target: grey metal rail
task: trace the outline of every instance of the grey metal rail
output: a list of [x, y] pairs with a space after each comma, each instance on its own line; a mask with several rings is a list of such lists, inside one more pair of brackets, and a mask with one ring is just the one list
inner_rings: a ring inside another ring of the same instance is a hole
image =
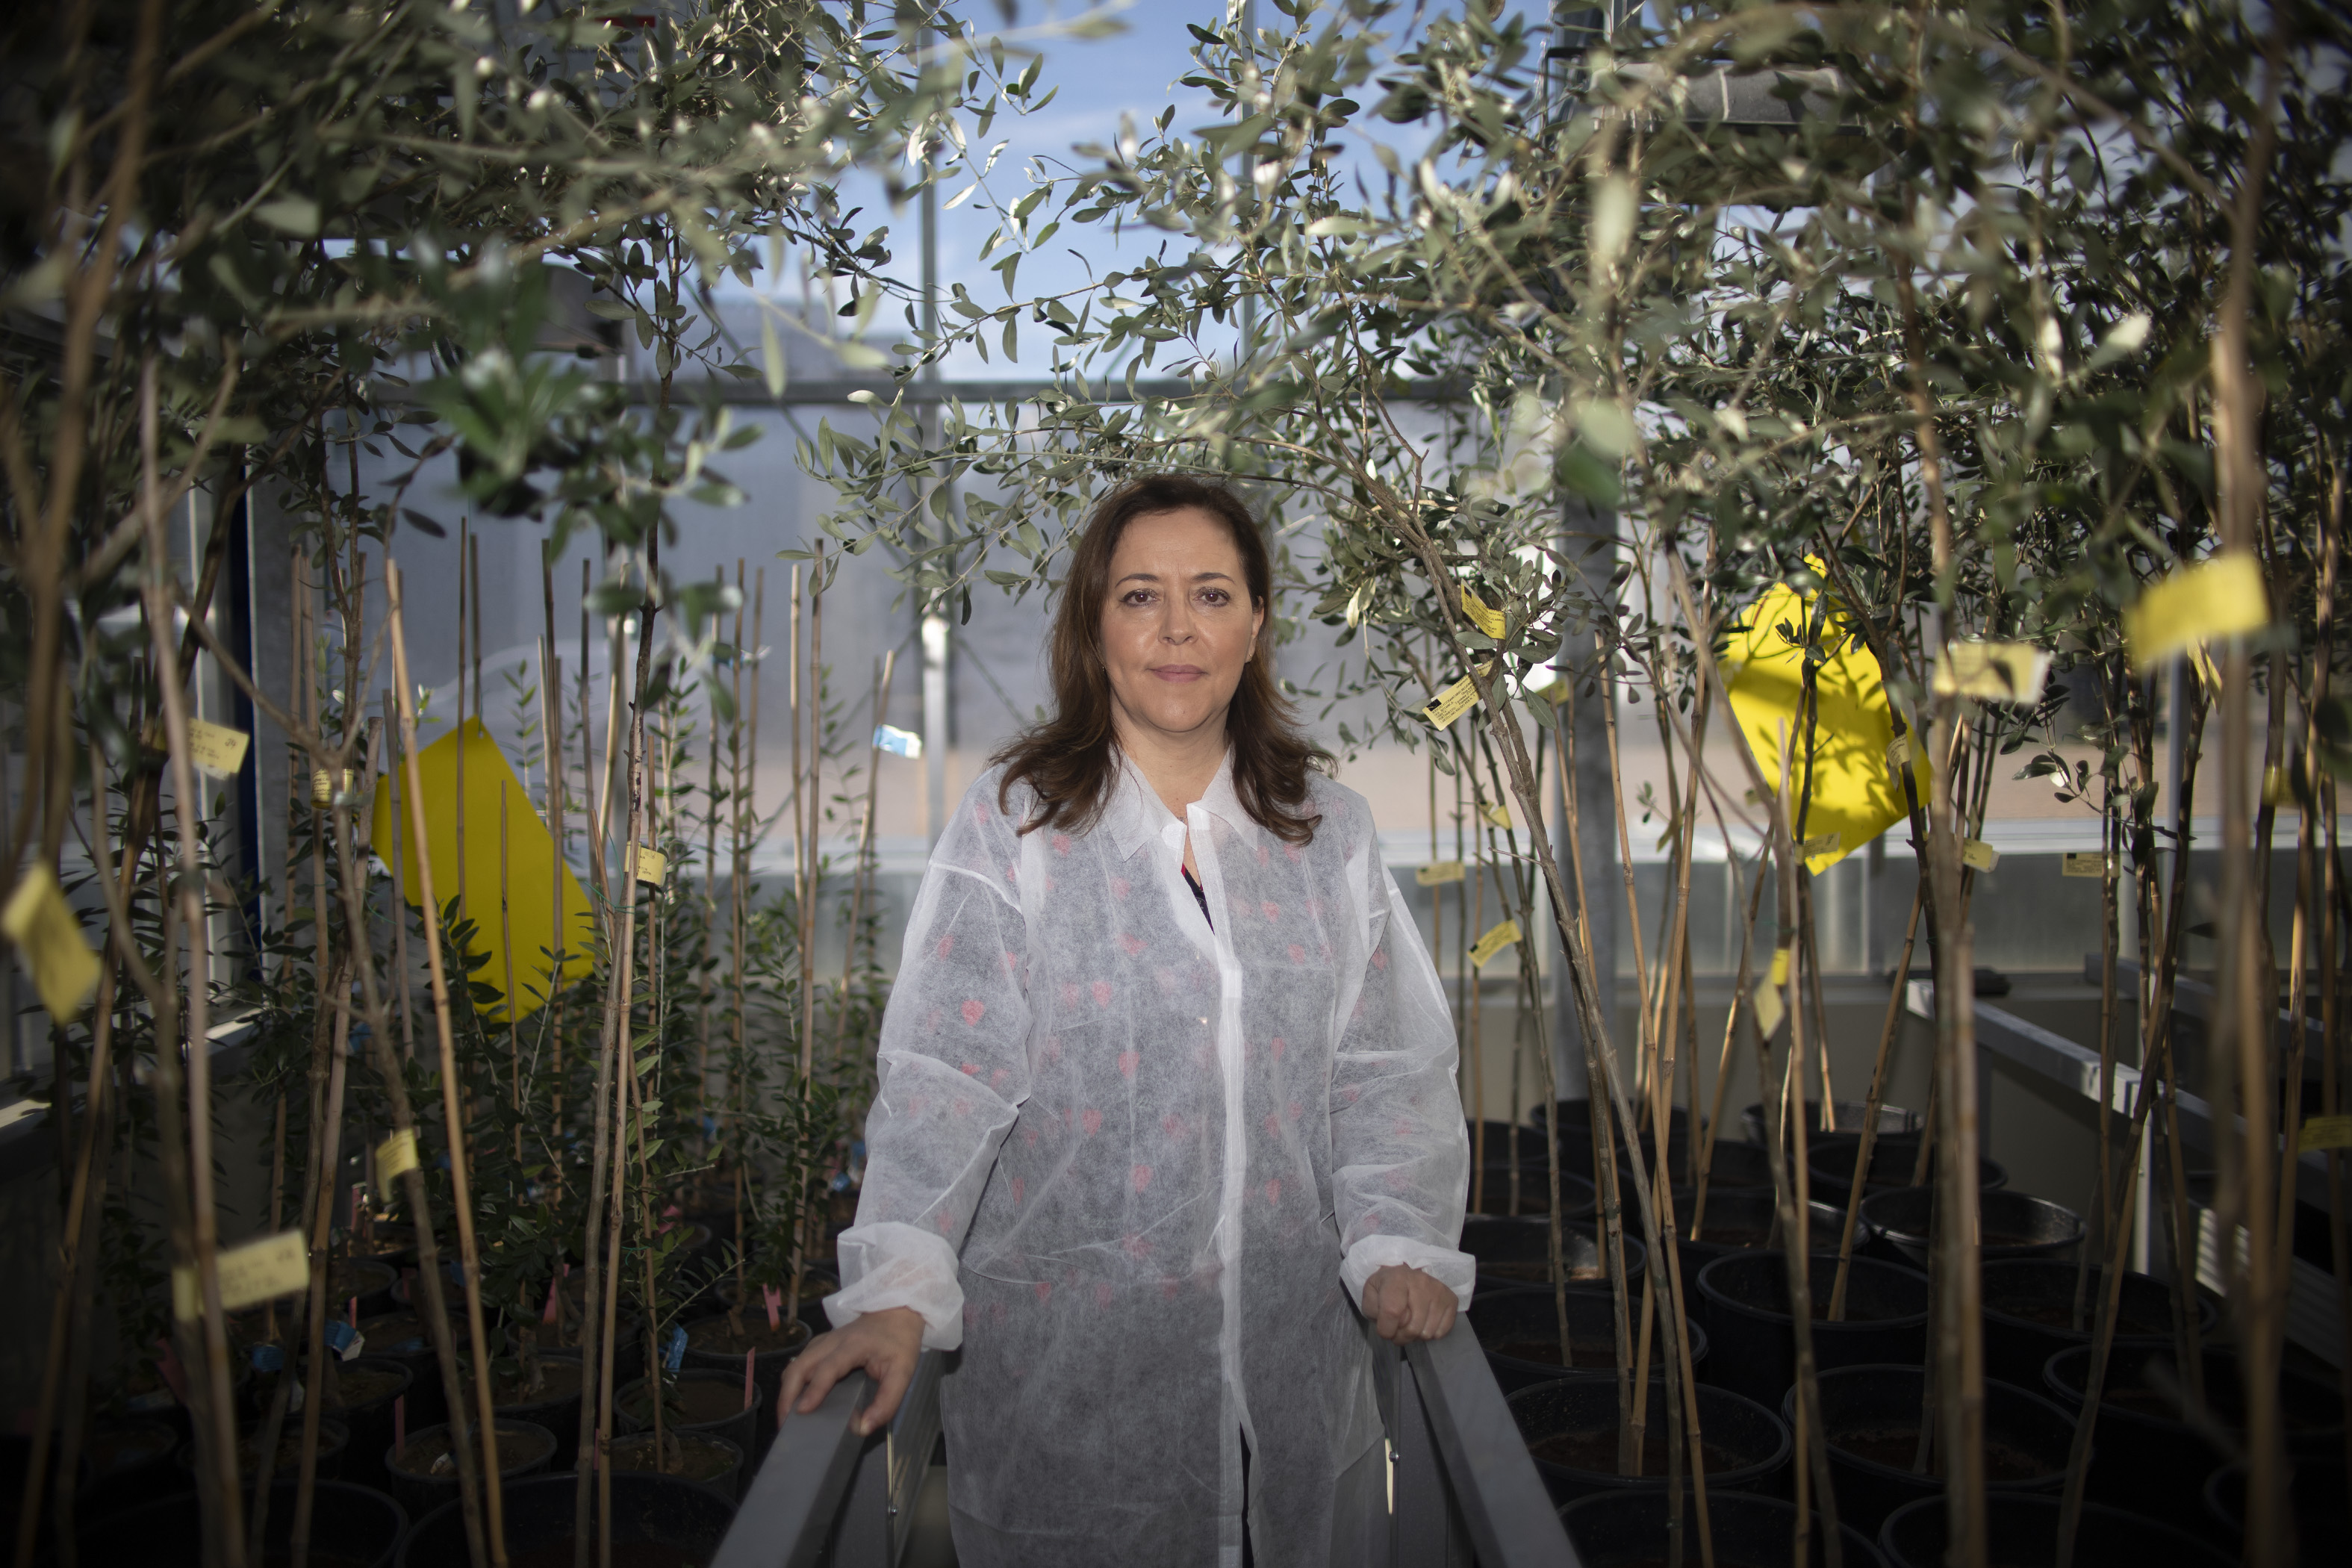
[[[1404, 1353], [1376, 1343], [1379, 1397], [1392, 1467], [1386, 1529], [1374, 1526], [1369, 1568], [1575, 1568], [1579, 1562], [1465, 1318], [1445, 1340], [1413, 1346]], [[785, 1420], [713, 1563], [713, 1568], [896, 1568], [908, 1545], [914, 1500], [937, 1439], [941, 1355], [928, 1352], [896, 1418], [885, 1433], [860, 1439], [851, 1423], [871, 1398], [871, 1384], [861, 1373], [839, 1383], [816, 1412]]]

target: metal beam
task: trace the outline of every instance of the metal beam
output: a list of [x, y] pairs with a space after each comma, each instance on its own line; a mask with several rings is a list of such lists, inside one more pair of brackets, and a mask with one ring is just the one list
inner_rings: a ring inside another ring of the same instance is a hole
[[1444, 1464], [1452, 1499], [1475, 1546], [1478, 1568], [1580, 1568], [1580, 1563], [1522, 1436], [1465, 1315], [1444, 1340], [1414, 1343], [1404, 1352], [1408, 1375], [1400, 1384], [1400, 1422], [1412, 1404], [1419, 1403]]

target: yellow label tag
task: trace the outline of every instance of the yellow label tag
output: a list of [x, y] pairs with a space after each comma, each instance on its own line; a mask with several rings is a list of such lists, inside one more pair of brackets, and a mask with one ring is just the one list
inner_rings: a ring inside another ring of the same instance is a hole
[[1479, 698], [1475, 680], [1465, 676], [1445, 689], [1423, 709], [1423, 715], [1435, 728], [1444, 731], [1478, 702]]
[[659, 852], [645, 847], [638, 847], [634, 862], [634, 873], [636, 881], [658, 887], [665, 881], [667, 865], [666, 857]]
[[1898, 772], [1912, 761], [1914, 751], [1912, 736], [1908, 732], [1895, 737], [1886, 749], [1886, 760], [1889, 770]]
[[1775, 988], [1786, 985], [1790, 971], [1790, 953], [1788, 948], [1775, 948], [1769, 972], [1769, 984]]
[[1457, 860], [1423, 865], [1415, 870], [1415, 880], [1419, 886], [1427, 887], [1463, 882], [1465, 874], [1464, 864]]
[[2285, 766], [2272, 766], [2264, 771], [2262, 799], [2263, 804], [2275, 807], [2296, 805], [2296, 797], [2293, 775]]
[[1512, 827], [1512, 820], [1507, 804], [1497, 803], [1487, 807], [1484, 814], [1485, 819], [1496, 828], [1507, 831]]
[[[331, 805], [337, 792], [328, 770], [319, 769], [312, 773], [312, 799], [315, 805]], [[341, 791], [347, 795], [353, 786], [353, 774], [351, 769], [341, 770]]]
[[1465, 584], [1461, 591], [1462, 608], [1467, 617], [1478, 630], [1487, 637], [1499, 639], [1505, 636], [1507, 620], [1501, 611], [1486, 605], [1471, 588]]
[[189, 753], [191, 762], [200, 771], [217, 779], [234, 777], [241, 768], [250, 740], [247, 732], [202, 721], [194, 721], [189, 726]]
[[1937, 696], [1955, 696], [1980, 700], [2025, 704], [2040, 700], [2046, 679], [2052, 655], [2027, 643], [1948, 643], [1938, 654], [1933, 675], [1933, 689]]
[[0, 929], [20, 949], [43, 1005], [56, 1022], [69, 1023], [79, 1016], [99, 981], [101, 968], [97, 955], [87, 946], [76, 920], [47, 865], [37, 863], [25, 872], [0, 915]]
[[1961, 858], [1964, 866], [1981, 872], [1992, 872], [1998, 865], [2000, 854], [1982, 840], [1969, 839], [1964, 842]]
[[1843, 847], [1843, 836], [1835, 831], [1808, 837], [1800, 847], [1801, 858], [1809, 861], [1822, 856], [1837, 854]]
[[2352, 1147], [2352, 1115], [2339, 1114], [2307, 1118], [2303, 1121], [2299, 1140], [2300, 1149], [2318, 1151]]
[[[234, 1312], [272, 1299], [303, 1291], [309, 1287], [310, 1270], [308, 1253], [300, 1231], [289, 1230], [251, 1241], [217, 1254], [215, 1259], [224, 1312]], [[202, 1314], [194, 1266], [180, 1266], [172, 1270], [174, 1312], [183, 1321], [193, 1321]]]
[[1778, 987], [1769, 982], [1756, 987], [1752, 994], [1751, 1001], [1759, 1037], [1768, 1040], [1777, 1032], [1785, 1016], [1785, 1008]]
[[2095, 852], [2067, 852], [2062, 858], [2062, 876], [2068, 878], [2084, 878], [2104, 879], [2106, 873], [2105, 858]]
[[2260, 563], [2250, 554], [2231, 554], [2179, 569], [2143, 593], [2137, 604], [2124, 613], [2124, 628], [2135, 668], [2144, 669], [2197, 644], [2257, 631], [2269, 622], [2267, 597]]
[[1475, 967], [1481, 967], [1505, 947], [1520, 941], [1521, 931], [1516, 921], [1507, 920], [1496, 925], [1486, 931], [1471, 949], [1469, 956]]
[[395, 1132], [377, 1145], [375, 1152], [376, 1181], [385, 1184], [419, 1166], [416, 1135], [414, 1129]]

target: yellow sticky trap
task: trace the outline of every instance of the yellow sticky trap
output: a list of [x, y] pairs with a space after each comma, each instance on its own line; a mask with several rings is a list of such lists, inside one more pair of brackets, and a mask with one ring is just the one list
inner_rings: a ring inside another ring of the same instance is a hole
[[2251, 554], [2229, 554], [2177, 570], [2144, 592], [2137, 603], [2124, 613], [2124, 627], [2135, 669], [2144, 670], [2195, 645], [2259, 631], [2269, 623], [2267, 596], [2260, 563]]
[[[307, 1290], [310, 1278], [308, 1253], [299, 1231], [289, 1230], [246, 1243], [217, 1254], [215, 1260], [223, 1311], [231, 1313], [269, 1300]], [[201, 1303], [194, 1266], [178, 1266], [172, 1270], [174, 1314], [183, 1321], [194, 1321], [201, 1315]]]
[[1790, 953], [1788, 948], [1775, 948], [1769, 972], [1769, 984], [1776, 988], [1786, 984], [1790, 972]]
[[1419, 886], [1429, 887], [1463, 882], [1465, 873], [1463, 862], [1456, 860], [1424, 865], [1415, 869], [1415, 880]]
[[[490, 961], [473, 972], [473, 982], [503, 988], [509, 948], [500, 930], [502, 879], [520, 1013], [531, 1012], [549, 994], [555, 966], [550, 955], [561, 941], [565, 980], [585, 974], [594, 932], [588, 900], [569, 867], [557, 863], [552, 838], [499, 748], [477, 719], [468, 718], [461, 730], [421, 748], [416, 754], [426, 819], [425, 858], [430, 863], [436, 897], [445, 904], [459, 895], [458, 816], [461, 805], [466, 824], [462, 910], [474, 922], [474, 947]], [[415, 871], [419, 851], [411, 825], [405, 768], [374, 791], [372, 845], [387, 860], [394, 858], [393, 812], [400, 813], [397, 879], [408, 903], [422, 904]], [[506, 803], [505, 863], [500, 858], [499, 807], [502, 793]], [[458, 795], [457, 753], [464, 747], [463, 799]], [[508, 1016], [504, 997], [488, 1011], [502, 1022]]]
[[1834, 858], [1843, 847], [1842, 835], [1832, 832], [1811, 836], [1800, 847], [1801, 856], [1809, 862], [1816, 858], [1826, 857]]
[[1989, 873], [1996, 869], [2000, 858], [2000, 853], [1983, 841], [1971, 838], [1964, 841], [1961, 856], [1962, 864], [1969, 868]]
[[1477, 703], [1479, 700], [1476, 685], [1470, 677], [1465, 676], [1445, 689], [1423, 709], [1423, 715], [1437, 730], [1444, 731]]
[[2028, 704], [2040, 700], [2052, 658], [2047, 651], [2024, 643], [1961, 642], [1947, 644], [1937, 658], [1932, 680], [1934, 694], [1987, 701]]
[[2105, 858], [2100, 854], [2095, 852], [2067, 852], [2062, 858], [2062, 877], [2104, 879], [2106, 873]]
[[2352, 1147], [2352, 1115], [2340, 1114], [2307, 1118], [2302, 1122], [2299, 1141], [2301, 1150], [2322, 1151]]
[[1462, 607], [1466, 616], [1480, 632], [1489, 637], [1500, 639], [1506, 633], [1506, 619], [1501, 611], [1485, 604], [1470, 587], [1465, 585], [1461, 591]]
[[632, 864], [635, 881], [659, 888], [665, 880], [667, 868], [666, 856], [649, 847], [638, 847]]
[[[1834, 612], [1830, 635], [1838, 644], [1817, 671], [1811, 802], [1792, 801], [1792, 809], [1804, 809], [1808, 827], [1838, 835], [1838, 847], [1818, 855], [1808, 843], [1805, 861], [1817, 874], [1906, 817], [1909, 811], [1899, 780], [1884, 763], [1895, 738], [1879, 664], [1857, 638], [1843, 637]], [[1784, 728], [1792, 739], [1793, 786], [1805, 780], [1807, 727], [1799, 713], [1803, 687], [1803, 655], [1776, 629], [1782, 624], [1803, 626], [1811, 609], [1808, 600], [1782, 584], [1766, 593], [1748, 614], [1745, 629], [1735, 633], [1726, 660], [1725, 678], [1734, 714], [1773, 795], [1780, 790], [1780, 733]], [[1927, 795], [1927, 779], [1923, 767], [1917, 772], [1919, 795]]]
[[1759, 1037], [1768, 1041], [1776, 1034], [1785, 1016], [1785, 1008], [1780, 991], [1776, 985], [1769, 982], [1757, 986], [1752, 994], [1751, 1003]]
[[188, 742], [189, 757], [195, 768], [214, 778], [233, 778], [240, 769], [249, 743], [249, 736], [243, 731], [196, 720], [189, 724]]
[[1516, 921], [1507, 920], [1489, 929], [1470, 950], [1469, 956], [1474, 967], [1481, 968], [1502, 949], [1520, 941], [1521, 931]]
[[376, 1181], [385, 1184], [419, 1166], [417, 1141], [414, 1129], [396, 1131], [377, 1145], [375, 1152]]
[[1498, 829], [1508, 831], [1512, 826], [1512, 820], [1507, 804], [1497, 803], [1486, 808], [1484, 815], [1486, 820]]
[[97, 956], [85, 943], [77, 920], [64, 898], [52, 870], [44, 863], [36, 863], [25, 872], [0, 914], [0, 929], [17, 946], [33, 978], [43, 1006], [58, 1023], [69, 1023], [78, 1018], [98, 984], [101, 969]]

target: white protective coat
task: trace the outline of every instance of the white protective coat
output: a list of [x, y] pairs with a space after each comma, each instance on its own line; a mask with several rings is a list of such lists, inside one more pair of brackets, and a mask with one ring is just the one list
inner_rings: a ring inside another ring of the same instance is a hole
[[[1091, 831], [1018, 833], [1034, 798], [1017, 785], [1003, 814], [992, 769], [968, 792], [934, 852], [914, 908], [886, 1018], [857, 1222], [839, 1242], [844, 1289], [825, 1304], [835, 1325], [893, 1305], [920, 1312], [928, 1348], [961, 1351], [942, 1385], [954, 1536], [965, 1568], [1239, 1564], [1247, 1442], [1249, 1538], [1261, 1568], [1319, 1568], [1333, 1557], [1335, 1490], [1381, 1498], [1370, 1342], [1354, 1306], [1376, 1268], [1399, 1262], [1425, 1269], [1469, 1303], [1475, 1265], [1458, 1247], [1469, 1164], [1453, 1028], [1436, 973], [1378, 848], [1364, 799], [1317, 774], [1312, 803], [1323, 818], [1310, 844], [1291, 847], [1254, 823], [1236, 800], [1227, 768], [1180, 821], [1129, 766]], [[1180, 875], [1187, 825], [1214, 930]], [[1341, 1543], [1361, 1526], [1339, 1519]]]

